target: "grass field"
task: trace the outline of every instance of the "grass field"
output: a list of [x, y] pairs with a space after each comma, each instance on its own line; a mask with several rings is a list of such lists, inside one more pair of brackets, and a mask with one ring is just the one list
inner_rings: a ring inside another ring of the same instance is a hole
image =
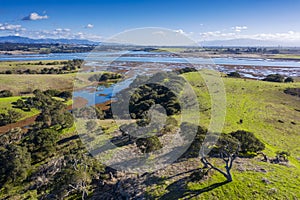
[[13, 95], [18, 95], [22, 93], [22, 92], [26, 92], [31, 93], [33, 90], [38, 89], [45, 90], [49, 89], [66, 90], [72, 90], [73, 88], [73, 82], [75, 75], [76, 74], [71, 74], [49, 75], [27, 75], [29, 74], [19, 75], [14, 74], [8, 75], [4, 74], [0, 74], [0, 80], [1, 84], [0, 86], [0, 90], [6, 89], [11, 91], [15, 94]]
[[[285, 150], [291, 153], [289, 166], [274, 164], [263, 162], [258, 158], [250, 159], [239, 159], [233, 168], [234, 181], [207, 191], [210, 187], [225, 180], [223, 176], [218, 173], [213, 173], [209, 179], [201, 182], [185, 182], [186, 186], [182, 191], [179, 186], [175, 186], [181, 180], [184, 184], [184, 179], [177, 181], [171, 179], [158, 184], [147, 187], [148, 194], [153, 198], [187, 199], [300, 199], [299, 189], [300, 179], [300, 147], [299, 149], [300, 112], [295, 110], [299, 108], [299, 98], [288, 95], [283, 92], [284, 89], [290, 87], [300, 87], [300, 83], [275, 83], [251, 80], [228, 78], [224, 78], [227, 105], [225, 122], [223, 132], [227, 133], [238, 130], [245, 130], [253, 132], [266, 146], [265, 153], [271, 157], [275, 157], [275, 152]], [[189, 73], [184, 75], [194, 88], [200, 102], [206, 102], [209, 97], [207, 90], [203, 87], [199, 87], [201, 84], [201, 79], [197, 73]], [[202, 115], [201, 126], [207, 126], [209, 121], [209, 116]], [[214, 159], [215, 164], [221, 166], [225, 164]], [[242, 119], [243, 123], [238, 122]]]
[[92, 75], [100, 72], [89, 72], [87, 73], [81, 73], [59, 74], [4, 74], [0, 74], [0, 90], [4, 90], [4, 89], [12, 91], [14, 95], [20, 95], [23, 93], [32, 93], [36, 89], [46, 90], [49, 89], [66, 90], [71, 91], [74, 89], [74, 85], [78, 89], [86, 86], [92, 84], [88, 79]]
[[286, 54], [280, 54], [272, 56], [269, 58], [280, 59], [293, 59], [298, 60], [299, 59], [300, 61], [300, 55]]
[[24, 70], [28, 69], [32, 70], [36, 70], [44, 68], [58, 68], [63, 66], [64, 65], [60, 64], [61, 61], [56, 61], [57, 62], [59, 62], [56, 64], [52, 62], [55, 62], [54, 60], [48, 60], [46, 61], [27, 61], [29, 62], [23, 61], [8, 61], [0, 62], [0, 72], [2, 72], [8, 70]]
[[16, 96], [12, 97], [0, 98], [0, 113], [7, 113], [7, 111], [8, 109], [15, 110], [15, 111], [20, 113], [22, 116], [18, 121], [22, 120], [35, 115], [39, 113], [40, 112], [36, 109], [31, 109], [31, 111], [24, 111], [20, 109], [16, 108], [13, 108], [13, 104], [12, 103], [17, 101], [18, 99], [23, 98], [20, 96]]
[[[299, 136], [300, 124], [296, 122], [300, 122], [300, 112], [296, 110], [299, 106], [299, 98], [288, 95], [283, 92], [284, 89], [290, 87], [300, 87], [300, 83], [275, 83], [244, 79], [240, 79], [224, 78], [223, 80], [225, 85], [227, 106], [225, 124], [223, 130], [226, 133], [241, 129], [253, 132], [265, 143], [271, 147], [280, 150], [288, 150], [296, 157], [300, 157], [300, 149], [297, 140]], [[185, 75], [185, 76], [190, 83], [198, 82], [197, 74], [190, 73]], [[209, 96], [206, 90], [201, 90], [197, 87], [193, 87], [198, 96], [202, 96], [201, 98]], [[203, 119], [202, 125], [207, 126], [207, 120]], [[238, 123], [241, 119], [244, 120], [242, 124]]]

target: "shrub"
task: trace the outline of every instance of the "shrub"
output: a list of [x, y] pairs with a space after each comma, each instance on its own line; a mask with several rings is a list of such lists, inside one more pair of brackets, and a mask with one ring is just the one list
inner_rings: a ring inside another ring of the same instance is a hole
[[105, 81], [113, 79], [118, 79], [122, 78], [122, 75], [117, 73], [105, 73], [101, 74], [95, 74], [87, 79], [90, 81], [96, 81], [98, 82]]
[[44, 91], [44, 94], [50, 96], [55, 97], [53, 96], [58, 96], [60, 93], [60, 91], [54, 89], [51, 89]]
[[287, 161], [288, 161], [288, 156], [289, 158], [290, 154], [288, 151], [277, 151], [276, 153], [276, 157], [278, 160]]
[[29, 140], [27, 141], [35, 161], [39, 161], [44, 158], [51, 155], [56, 152], [56, 144], [58, 137], [58, 132], [52, 129], [42, 129], [38, 131], [32, 130], [29, 134]]
[[294, 82], [294, 79], [291, 77], [287, 77], [284, 81], [285, 83]]
[[155, 151], [161, 149], [163, 146], [160, 141], [158, 137], [156, 136], [153, 136], [145, 138], [140, 138], [136, 140], [136, 144], [140, 150], [144, 153], [147, 153]]
[[231, 72], [226, 75], [229, 77], [241, 78], [241, 75], [237, 72]]
[[230, 135], [238, 140], [240, 144], [240, 151], [241, 153], [245, 153], [249, 152], [250, 153], [255, 153], [261, 151], [265, 149], [265, 146], [258, 138], [257, 139], [253, 133], [241, 130], [238, 130], [238, 131], [230, 133]]
[[165, 134], [173, 132], [173, 131], [177, 129], [175, 128], [178, 128], [178, 122], [175, 118], [171, 117], [168, 117], [166, 121], [166, 123], [163, 128], [161, 132], [163, 133], [161, 134]]
[[285, 78], [283, 78], [285, 77], [279, 74], [272, 74], [268, 75], [264, 80], [263, 78], [264, 81], [277, 82], [283, 82]]
[[20, 113], [13, 110], [11, 110], [9, 109], [7, 113], [8, 114], [2, 113], [0, 115], [0, 126], [3, 126], [9, 124], [14, 123], [23, 116]]
[[13, 96], [13, 93], [11, 91], [7, 90], [4, 90], [0, 91], [0, 97], [9, 97]]
[[66, 100], [73, 98], [72, 97], [72, 92], [68, 91], [64, 91], [60, 93], [59, 93], [58, 97], [62, 98]]
[[21, 181], [25, 180], [28, 174], [28, 172], [31, 166], [31, 160], [30, 153], [28, 152], [26, 147], [21, 147], [14, 144], [10, 144], [5, 147], [0, 147], [0, 183], [5, 184], [3, 183], [10, 182], [14, 183], [17, 181]]
[[197, 70], [195, 68], [191, 67], [184, 67], [186, 68], [179, 69], [176, 71], [180, 74], [192, 72], [196, 72]]
[[217, 140], [216, 145], [215, 143], [209, 154], [210, 156], [215, 157], [220, 157], [220, 155], [224, 154], [224, 152], [228, 154], [236, 154], [236, 150], [237, 151], [239, 146], [239, 142], [236, 138], [229, 134], [225, 134], [223, 133], [219, 135], [217, 134], [213, 134], [209, 136], [213, 139], [209, 139], [212, 141]]

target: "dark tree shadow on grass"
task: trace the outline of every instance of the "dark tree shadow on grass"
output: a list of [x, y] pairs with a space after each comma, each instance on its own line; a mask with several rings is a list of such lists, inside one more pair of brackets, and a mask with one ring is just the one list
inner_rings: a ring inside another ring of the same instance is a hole
[[169, 192], [165, 194], [161, 197], [158, 199], [162, 200], [177, 199], [181, 198], [188, 199], [195, 197], [202, 194], [203, 193], [211, 191], [215, 189], [228, 183], [229, 183], [227, 180], [219, 183], [215, 183], [211, 185], [198, 190], [188, 190], [186, 187], [189, 180], [189, 177], [185, 177], [185, 178], [179, 180], [173, 183], [166, 188]]
[[189, 193], [184, 195], [185, 198], [188, 195], [190, 195], [189, 198], [192, 198], [197, 196], [203, 193], [211, 191], [215, 189], [228, 183], [230, 183], [230, 182], [226, 180], [224, 181], [219, 183], [215, 183], [207, 187], [203, 188], [199, 190], [194, 191], [190, 191]]

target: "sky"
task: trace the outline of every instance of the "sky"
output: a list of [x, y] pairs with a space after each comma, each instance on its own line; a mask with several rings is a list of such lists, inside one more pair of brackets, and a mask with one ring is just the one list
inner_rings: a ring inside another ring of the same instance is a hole
[[57, 1], [37, 0], [0, 0], [0, 36], [13, 35], [34, 38], [68, 38], [87, 39], [95, 41], [103, 41], [112, 36], [126, 30], [131, 29], [147, 27], [160, 27], [170, 29], [183, 34], [197, 41], [221, 40], [247, 38], [263, 40], [294, 41], [300, 42], [300, 0], [294, 0], [206, 0], [151, 0], [147, 1], [141, 0], [88, 0], [78, 1], [74, 0], [70, 1], [64, 0]]

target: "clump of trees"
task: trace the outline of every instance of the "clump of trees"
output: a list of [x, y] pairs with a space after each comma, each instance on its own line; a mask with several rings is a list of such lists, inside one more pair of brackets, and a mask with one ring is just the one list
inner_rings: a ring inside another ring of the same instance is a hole
[[86, 199], [88, 195], [90, 189], [93, 184], [98, 187], [99, 181], [102, 182], [100, 177], [105, 170], [104, 166], [96, 160], [81, 150], [79, 150], [75, 153], [64, 156], [64, 164], [59, 172], [53, 176], [53, 181], [48, 186], [50, 193], [54, 195], [58, 199], [63, 199], [69, 197], [80, 199]]
[[[170, 73], [162, 72], [163, 73], [158, 73], [150, 77], [144, 76], [139, 76], [130, 84], [129, 88], [123, 90], [116, 95], [117, 102], [114, 103], [114, 108], [119, 111], [119, 117], [122, 118], [130, 118], [139, 120], [139, 122], [144, 123], [144, 125], [148, 124], [150, 121], [149, 111], [151, 107], [157, 104], [161, 106], [164, 110], [168, 116], [180, 114], [181, 110], [181, 107], [177, 96], [181, 91], [184, 84], [184, 80], [181, 77], [174, 73]], [[128, 104], [127, 102], [129, 99], [129, 116], [127, 112], [123, 112], [123, 108], [128, 106], [122, 104]]]
[[[62, 61], [60, 62], [56, 61], [44, 64], [42, 61], [33, 64], [38, 65], [55, 65], [62, 64], [65, 66], [54, 68], [55, 67], [48, 68], [46, 67], [40, 70], [27, 69], [23, 70], [7, 70], [3, 72], [0, 72], [0, 73], [11, 74], [61, 74], [72, 73], [81, 68], [82, 63], [83, 65], [84, 60], [80, 59], [75, 59], [67, 61]], [[31, 64], [33, 63], [28, 63]]]
[[64, 100], [68, 100], [72, 98], [72, 92], [68, 91], [60, 91], [52, 89], [48, 89], [50, 90], [47, 90], [43, 92], [44, 94], [49, 96], [63, 98]]
[[[89, 44], [74, 46], [74, 44], [68, 44], [50, 43], [52, 44], [46, 43], [36, 43], [38, 44], [32, 43], [12, 43], [4, 42], [6, 43], [1, 42], [0, 45], [0, 51], [15, 51], [13, 50], [27, 51], [39, 53], [43, 54], [47, 53], [74, 53], [91, 52], [95, 47], [93, 44], [89, 45]], [[9, 54], [11, 53], [6, 53]]]
[[271, 75], [267, 75], [267, 77], [263, 79], [263, 81], [276, 82], [286, 82], [284, 83], [294, 82], [294, 79], [291, 77], [284, 77], [283, 75], [277, 74], [269, 74]]
[[18, 143], [22, 138], [23, 132], [21, 128], [17, 127], [17, 128], [12, 129], [7, 132], [8, 133], [2, 134], [0, 136], [0, 146], [5, 146], [9, 144], [16, 143]]
[[239, 73], [235, 71], [236, 72], [231, 72], [227, 74], [228, 77], [241, 78], [241, 77], [240, 73]]
[[284, 76], [279, 74], [272, 74], [268, 75], [266, 78], [262, 79], [265, 81], [276, 82], [283, 82], [284, 80]]
[[95, 74], [88, 78], [88, 80], [94, 82], [94, 81], [96, 82], [100, 82], [110, 80], [115, 80], [123, 78], [123, 76], [121, 74], [117, 73], [105, 73], [101, 74]]
[[64, 71], [73, 71], [78, 69], [81, 68], [82, 63], [83, 65], [84, 60], [82, 59], [75, 59], [71, 60], [65, 61], [60, 62], [65, 65], [61, 68]]
[[9, 109], [8, 108], [7, 113], [0, 113], [0, 126], [5, 126], [5, 125], [17, 122], [22, 116], [19, 112], [16, 111], [11, 109]]
[[294, 82], [294, 79], [292, 77], [288, 77], [283, 81], [286, 83]]
[[0, 98], [3, 97], [12, 97], [13, 95], [13, 93], [9, 90], [1, 90], [0, 93]]
[[225, 168], [224, 170], [221, 168], [216, 166], [209, 161], [207, 156], [206, 156], [200, 151], [201, 162], [202, 162], [205, 168], [213, 169], [220, 173], [225, 177], [228, 182], [232, 182], [232, 177], [231, 170], [235, 159], [240, 156], [244, 156], [246, 152], [247, 153], [252, 155], [256, 155], [257, 153], [261, 151], [265, 148], [264, 144], [255, 137], [253, 133], [241, 130], [227, 134], [221, 134], [216, 144], [212, 148], [209, 154], [210, 157], [214, 157], [222, 159], [225, 164]]
[[180, 74], [192, 72], [196, 72], [198, 70], [193, 67], [184, 67], [186, 68], [177, 69], [176, 71]]
[[29, 136], [26, 142], [27, 145], [29, 149], [32, 154], [32, 156], [36, 162], [40, 161], [45, 158], [50, 156], [54, 153], [56, 152], [56, 142], [58, 138], [59, 135], [57, 131], [53, 129], [47, 128], [44, 129], [31, 131], [28, 135]]
[[[207, 133], [207, 130], [199, 126], [195, 127], [195, 125], [188, 123], [183, 123], [181, 129], [183, 129], [186, 135], [191, 135], [190, 131], [197, 130], [196, 135], [192, 143], [188, 149], [183, 155], [183, 157], [198, 157], [200, 153], [200, 159], [203, 164], [203, 168], [198, 171], [202, 173], [193, 173], [193, 176], [200, 174], [207, 174], [209, 170], [214, 170], [220, 173], [225, 177], [228, 182], [232, 182], [232, 177], [231, 170], [235, 159], [240, 156], [249, 156], [247, 155], [255, 156], [260, 152], [265, 149], [265, 146], [253, 133], [242, 130], [235, 131], [228, 134], [220, 133], [222, 134]], [[225, 164], [225, 169], [218, 167], [211, 162], [209, 158], [217, 158], [222, 160]], [[203, 146], [209, 147], [210, 151], [206, 156], [204, 151]], [[206, 144], [204, 144], [204, 138], [209, 137]], [[210, 142], [213, 141], [218, 141], [212, 145]], [[194, 180], [198, 178], [193, 177]]]
[[133, 119], [146, 119], [147, 117], [147, 112], [153, 105], [158, 104], [159, 104], [165, 108], [167, 115], [172, 115], [181, 113], [180, 112], [180, 105], [177, 99], [176, 95], [167, 88], [161, 85], [157, 84], [145, 84], [138, 88], [135, 92], [131, 97], [129, 104], [129, 111]]
[[[42, 199], [50, 196], [56, 199], [73, 198], [80, 199], [78, 198], [86, 199], [89, 192], [98, 185], [99, 181], [103, 180], [101, 173], [104, 174], [104, 166], [89, 155], [80, 140], [72, 138], [62, 138], [61, 129], [72, 126], [73, 122], [72, 115], [66, 110], [66, 106], [60, 101], [52, 98], [52, 95], [60, 94], [53, 91], [43, 92], [39, 90], [34, 90], [34, 96], [21, 101], [27, 106], [41, 110], [41, 113], [34, 124], [29, 127], [27, 132], [24, 132], [19, 128], [0, 135], [0, 178], [1, 196], [14, 198], [14, 187], [22, 188], [22, 194], [21, 198], [36, 198], [29, 195], [35, 190], [37, 196]], [[95, 124], [88, 124], [95, 129]]]
[[73, 117], [71, 113], [66, 110], [67, 109], [66, 105], [62, 102], [51, 97], [56, 96], [66, 99], [66, 100], [72, 97], [72, 93], [67, 91], [60, 92], [55, 90], [48, 90], [44, 92], [40, 90], [33, 91], [34, 97], [29, 97], [24, 100], [19, 100], [15, 103], [15, 107], [25, 110], [30, 110], [31, 108], [35, 108], [41, 111], [40, 115], [36, 119], [36, 126], [47, 128], [54, 126], [58, 129], [70, 128], [73, 124]]
[[243, 155], [245, 155], [248, 153], [254, 153], [259, 152], [265, 149], [265, 145], [251, 132], [246, 131], [242, 130], [239, 130], [235, 132], [231, 132], [230, 135], [239, 141], [240, 144], [239, 149], [239, 153]]
[[29, 173], [29, 169], [31, 168], [31, 157], [26, 147], [24, 147], [14, 144], [9, 144], [4, 146], [0, 146], [0, 187], [7, 183], [11, 184], [15, 184], [16, 182], [20, 182], [24, 181], [27, 177]]

